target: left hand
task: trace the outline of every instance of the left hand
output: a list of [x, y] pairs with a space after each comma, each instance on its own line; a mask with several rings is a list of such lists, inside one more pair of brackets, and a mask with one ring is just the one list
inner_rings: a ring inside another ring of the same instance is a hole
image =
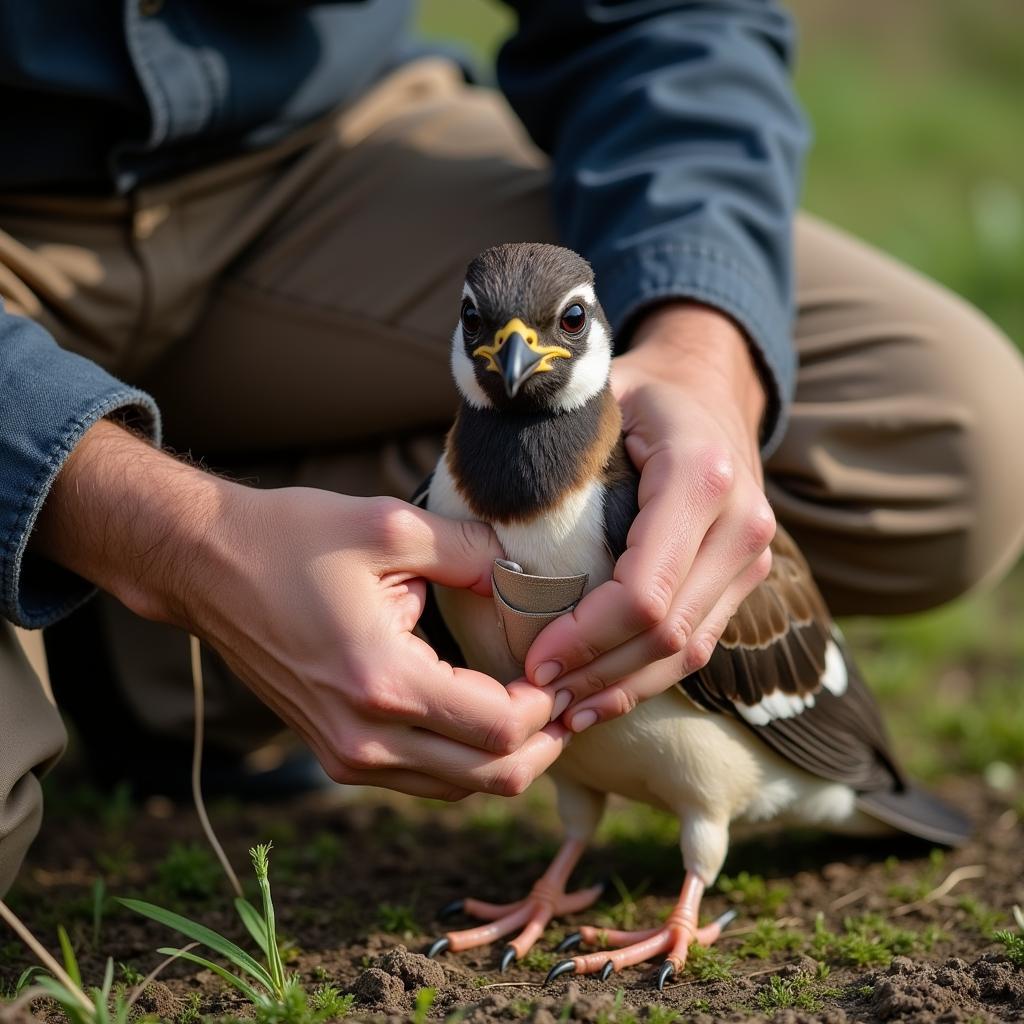
[[530, 681], [550, 688], [565, 722], [575, 732], [621, 715], [706, 664], [730, 617], [770, 570], [775, 519], [764, 493], [758, 438], [765, 397], [747, 340], [731, 320], [709, 307], [680, 302], [657, 308], [638, 325], [630, 350], [613, 361], [612, 385], [622, 407], [627, 452], [640, 471], [639, 513], [628, 534], [627, 548], [616, 564], [612, 579], [587, 594], [574, 611], [549, 624], [532, 645], [524, 668]]

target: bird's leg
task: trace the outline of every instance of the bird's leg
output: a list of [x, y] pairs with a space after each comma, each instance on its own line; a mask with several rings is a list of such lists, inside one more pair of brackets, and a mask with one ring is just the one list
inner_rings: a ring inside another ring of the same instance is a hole
[[[693, 871], [687, 871], [678, 902], [662, 927], [636, 932], [606, 930], [590, 927], [582, 928], [565, 942], [572, 944], [582, 942], [588, 945], [614, 944], [619, 947], [612, 950], [585, 954], [561, 961], [551, 969], [546, 982], [568, 973], [583, 974], [601, 972], [602, 980], [612, 973], [663, 954], [665, 958], [659, 969], [657, 987], [662, 988], [669, 977], [684, 967], [689, 946], [694, 941], [705, 947], [718, 940], [722, 930], [736, 914], [731, 910], [704, 928], [698, 927], [698, 913], [705, 885]], [[570, 948], [564, 942], [561, 949]]]
[[493, 904], [473, 899], [458, 900], [444, 909], [449, 912], [462, 911], [469, 915], [491, 922], [475, 928], [447, 933], [433, 943], [428, 952], [430, 957], [446, 950], [461, 951], [489, 943], [518, 929], [520, 933], [504, 949], [501, 959], [502, 972], [530, 950], [554, 916], [585, 910], [601, 896], [604, 886], [597, 885], [572, 893], [566, 893], [567, 882], [586, 847], [586, 841], [570, 837], [564, 843], [547, 869], [525, 899], [510, 904]]

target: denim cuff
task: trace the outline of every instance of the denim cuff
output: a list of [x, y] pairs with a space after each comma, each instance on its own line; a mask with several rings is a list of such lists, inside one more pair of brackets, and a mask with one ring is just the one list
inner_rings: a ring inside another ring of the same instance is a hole
[[644, 310], [672, 299], [691, 299], [716, 308], [731, 317], [746, 332], [765, 391], [766, 405], [761, 434], [762, 458], [767, 459], [780, 442], [785, 431], [788, 411], [795, 385], [796, 363], [791, 310], [782, 306], [767, 283], [762, 283], [754, 272], [727, 252], [706, 243], [662, 241], [632, 250], [607, 262], [595, 261], [595, 270], [603, 307], [616, 334], [628, 328]]
[[8, 335], [7, 353], [0, 353], [0, 382], [5, 393], [0, 418], [0, 615], [25, 629], [49, 626], [87, 599], [95, 589], [88, 581], [27, 550], [32, 530], [54, 480], [82, 436], [97, 421], [106, 416], [142, 432], [158, 445], [160, 434], [160, 416], [152, 397], [113, 378], [94, 363], [61, 349], [36, 324], [19, 318], [5, 317], [0, 306], [0, 332]]

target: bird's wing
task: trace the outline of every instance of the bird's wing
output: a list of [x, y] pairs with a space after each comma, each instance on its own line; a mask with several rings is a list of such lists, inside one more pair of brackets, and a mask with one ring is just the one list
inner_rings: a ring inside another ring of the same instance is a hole
[[701, 707], [734, 715], [777, 753], [816, 776], [848, 785], [860, 792], [903, 787], [904, 777], [892, 752], [877, 704], [854, 664], [814, 582], [809, 567], [790, 536], [780, 527], [772, 544], [773, 566], [769, 576], [749, 595], [728, 624], [707, 666], [680, 682], [681, 689]]
[[[433, 587], [427, 583], [424, 608], [417, 625], [419, 631], [441, 659], [456, 667], [466, 667], [466, 660], [460, 647], [448, 627], [440, 610]], [[429, 502], [430, 486], [434, 475], [432, 471], [410, 498], [410, 503], [429, 511]]]
[[[849, 785], [859, 791], [890, 790], [905, 783], [891, 749], [875, 700], [847, 653], [805, 561], [790, 536], [780, 527], [772, 544], [773, 565], [769, 576], [748, 596], [728, 624], [708, 664], [702, 670], [678, 682], [679, 689], [700, 707], [736, 718], [781, 756], [816, 776]], [[626, 548], [628, 530], [638, 509], [636, 473], [616, 455], [605, 474], [605, 536], [611, 556], [616, 560]]]

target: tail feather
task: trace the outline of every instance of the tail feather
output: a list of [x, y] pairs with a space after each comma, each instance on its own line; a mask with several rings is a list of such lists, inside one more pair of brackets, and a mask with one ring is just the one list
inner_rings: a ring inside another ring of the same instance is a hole
[[858, 794], [858, 806], [867, 814], [899, 830], [928, 841], [955, 847], [963, 845], [970, 839], [973, 833], [972, 823], [963, 813], [935, 795], [911, 782], [907, 787], [899, 791], [877, 791]]

